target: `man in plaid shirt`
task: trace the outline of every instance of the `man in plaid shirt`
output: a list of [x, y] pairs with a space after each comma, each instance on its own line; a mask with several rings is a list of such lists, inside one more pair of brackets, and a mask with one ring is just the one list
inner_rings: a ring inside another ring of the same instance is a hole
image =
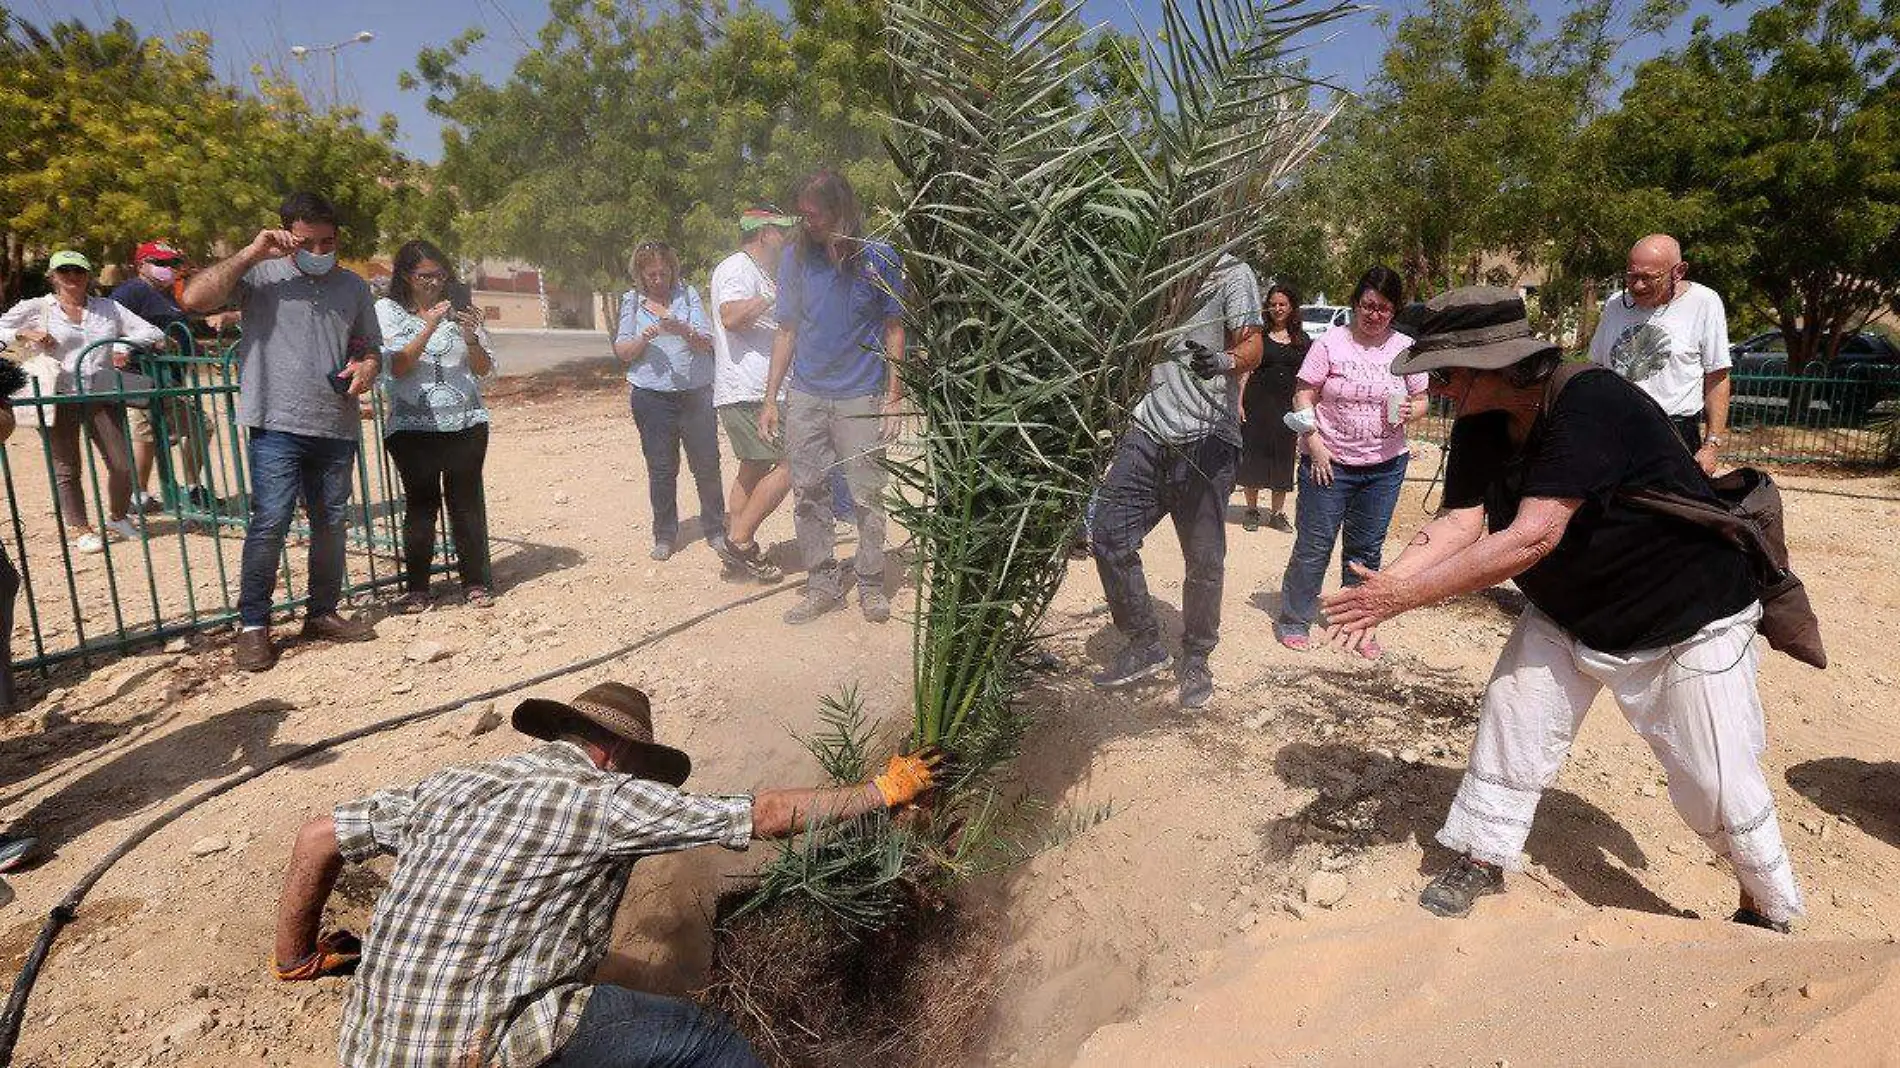
[[[340, 1062], [348, 1068], [513, 1068], [653, 1065], [752, 1068], [758, 1059], [730, 1026], [687, 1002], [589, 982], [608, 945], [612, 918], [636, 858], [711, 844], [734, 848], [909, 802], [931, 786], [935, 756], [897, 756], [874, 781], [849, 788], [774, 790], [751, 797], [692, 796], [677, 789], [691, 769], [685, 753], [654, 743], [647, 695], [623, 684], [605, 682], [567, 703], [532, 698], [515, 708], [514, 727], [547, 743], [504, 760], [443, 770], [411, 788], [381, 790], [305, 825], [296, 842], [281, 898], [273, 969], [281, 981], [297, 981], [356, 971], [344, 1008]], [[396, 857], [390, 884], [376, 904], [366, 942], [340, 932], [317, 936], [322, 910], [344, 861], [360, 862], [386, 852]]]

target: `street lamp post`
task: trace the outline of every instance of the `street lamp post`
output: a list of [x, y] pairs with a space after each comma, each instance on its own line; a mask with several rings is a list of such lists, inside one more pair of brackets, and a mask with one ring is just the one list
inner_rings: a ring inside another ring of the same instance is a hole
[[366, 44], [374, 39], [374, 32], [364, 30], [345, 40], [326, 45], [314, 46], [295, 45], [290, 48], [290, 53], [301, 61], [307, 59], [311, 53], [328, 53], [330, 61], [331, 87], [332, 94], [331, 103], [333, 107], [339, 105], [337, 54], [342, 48], [355, 44]]

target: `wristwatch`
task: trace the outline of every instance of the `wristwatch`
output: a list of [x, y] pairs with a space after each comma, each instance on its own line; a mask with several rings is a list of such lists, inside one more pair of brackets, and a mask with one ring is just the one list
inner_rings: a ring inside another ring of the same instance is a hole
[[1709, 435], [1703, 438], [1703, 445], [1708, 446], [1718, 446], [1722, 444], [1724, 439], [1719, 435]]

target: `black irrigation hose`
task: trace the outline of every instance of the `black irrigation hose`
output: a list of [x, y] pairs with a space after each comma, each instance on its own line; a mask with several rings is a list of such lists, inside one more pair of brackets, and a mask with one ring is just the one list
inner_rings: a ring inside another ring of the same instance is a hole
[[476, 701], [491, 700], [614, 660], [680, 633], [728, 611], [798, 588], [798, 583], [783, 584], [719, 605], [620, 647], [497, 688], [386, 719], [299, 747], [278, 759], [208, 787], [145, 824], [103, 857], [51, 912], [14, 983], [0, 1020], [0, 1068], [10, 1068], [23, 1022], [28, 999], [59, 931], [76, 918], [78, 907], [89, 892], [116, 863], [158, 831], [198, 805], [229, 792], [277, 768], [340, 745], [437, 716]]

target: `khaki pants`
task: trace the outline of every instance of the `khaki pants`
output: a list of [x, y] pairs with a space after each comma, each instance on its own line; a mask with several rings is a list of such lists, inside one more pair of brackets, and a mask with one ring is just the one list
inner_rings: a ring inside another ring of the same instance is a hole
[[790, 469], [797, 540], [803, 564], [808, 568], [807, 592], [841, 601], [844, 597], [843, 575], [834, 555], [836, 543], [833, 512], [832, 474], [840, 468], [857, 507], [858, 541], [855, 558], [856, 584], [883, 589], [885, 518], [882, 496], [887, 476], [882, 465], [881, 395], [832, 400], [791, 390], [783, 407], [785, 450]]
[[124, 426], [125, 405], [84, 402], [58, 405], [52, 427], [41, 427], [40, 434], [52, 457], [56, 492], [65, 527], [92, 526], [82, 486], [89, 480], [80, 446], [81, 426], [94, 445], [106, 485], [106, 517], [122, 518], [128, 514], [133, 478], [133, 462]]

